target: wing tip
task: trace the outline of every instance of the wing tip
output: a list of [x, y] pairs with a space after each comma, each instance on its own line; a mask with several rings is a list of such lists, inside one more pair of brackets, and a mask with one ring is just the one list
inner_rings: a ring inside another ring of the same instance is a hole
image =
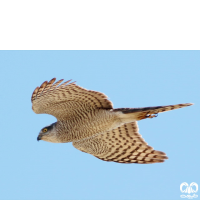
[[33, 102], [34, 98], [35, 98], [40, 87], [38, 87], [40, 86], [36, 87], [32, 94], [31, 98], [31, 102]]
[[54, 78], [53, 78], [48, 82], [50, 83], [54, 83], [56, 80], [55, 76]]

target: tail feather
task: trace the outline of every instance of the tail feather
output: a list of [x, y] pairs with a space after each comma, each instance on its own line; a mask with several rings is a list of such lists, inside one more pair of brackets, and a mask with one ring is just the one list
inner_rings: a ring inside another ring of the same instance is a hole
[[[161, 106], [151, 107], [133, 108], [123, 108], [113, 109], [114, 112], [118, 112], [120, 116], [120, 117], [124, 123], [128, 123], [134, 121], [138, 121], [143, 119], [156, 117], [158, 113], [163, 112], [164, 112], [168, 111], [185, 107], [193, 105], [193, 103], [186, 103], [182, 104], [173, 105]], [[121, 112], [121, 116], [120, 114]]]

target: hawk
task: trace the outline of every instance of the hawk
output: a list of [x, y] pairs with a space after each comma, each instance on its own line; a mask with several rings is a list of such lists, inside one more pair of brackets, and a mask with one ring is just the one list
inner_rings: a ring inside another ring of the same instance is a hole
[[43, 128], [38, 135], [37, 140], [42, 140], [55, 143], [63, 143], [72, 142], [74, 147], [83, 152], [88, 153], [104, 161], [111, 161], [119, 163], [138, 163], [143, 164], [164, 162], [164, 160], [168, 158], [164, 152], [155, 150], [144, 141], [138, 131], [137, 121], [148, 118], [152, 118], [156, 117], [158, 113], [193, 105], [192, 103], [163, 106], [135, 108], [120, 108], [114, 109], [111, 101], [109, 101], [106, 95], [100, 92], [85, 89], [75, 84], [75, 82], [67, 81], [61, 84], [63, 79], [56, 82], [56, 78], [51, 79], [53, 80], [43, 82], [41, 86], [36, 88], [33, 93], [31, 98], [33, 111], [38, 114], [43, 113], [50, 114], [57, 118], [57, 122]]

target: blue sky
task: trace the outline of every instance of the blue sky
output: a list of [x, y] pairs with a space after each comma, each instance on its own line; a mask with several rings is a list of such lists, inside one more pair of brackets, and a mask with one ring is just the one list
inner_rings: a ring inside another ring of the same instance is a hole
[[[181, 199], [180, 184], [184, 182], [200, 184], [200, 161], [199, 157], [200, 147], [199, 113], [200, 57], [200, 51], [0, 51], [1, 116], [1, 143], [0, 148], [1, 152], [0, 191], [0, 199], [9, 200], [33, 200], [52, 200], [56, 199], [83, 200], [130, 200], [135, 199], [139, 200], [152, 199]], [[54, 77], [67, 80], [72, 79], [79, 85], [85, 88], [105, 93], [113, 103], [115, 108], [122, 107], [136, 107], [155, 106], [182, 103], [195, 103], [193, 106], [159, 114], [157, 118], [144, 120], [139, 122], [140, 133], [144, 138], [154, 149], [163, 151], [170, 157], [165, 163], [148, 165], [130, 164], [121, 164], [102, 161], [90, 155], [79, 151], [73, 147], [71, 143], [65, 144], [55, 144], [42, 141], [37, 142], [36, 138], [41, 128], [56, 121], [55, 117], [48, 115], [36, 115], [31, 108], [31, 97], [33, 90], [43, 82]]]

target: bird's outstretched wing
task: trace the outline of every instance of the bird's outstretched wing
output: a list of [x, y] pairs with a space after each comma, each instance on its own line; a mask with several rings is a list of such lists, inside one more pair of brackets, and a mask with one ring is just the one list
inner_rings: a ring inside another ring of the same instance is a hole
[[164, 162], [167, 157], [165, 153], [160, 151], [153, 150], [153, 148], [146, 143], [139, 133], [138, 130], [137, 122], [133, 122], [131, 123], [125, 124], [117, 128], [103, 134], [100, 134], [96, 136], [85, 139], [79, 141], [73, 142], [73, 146], [78, 149], [82, 151], [93, 155], [102, 160], [107, 161], [111, 161], [121, 163], [138, 163], [142, 164], [157, 163]]
[[81, 111], [83, 113], [96, 109], [112, 109], [113, 107], [111, 101], [108, 100], [106, 95], [102, 93], [90, 90], [85, 89], [75, 84], [74, 82], [70, 83], [71, 80], [65, 82], [60, 84], [64, 79], [55, 82], [56, 78], [54, 78], [48, 82], [46, 81], [39, 87], [36, 88], [33, 93], [31, 98], [33, 111], [38, 114], [43, 113], [50, 114], [56, 117], [57, 119], [62, 120], [78, 115]]

